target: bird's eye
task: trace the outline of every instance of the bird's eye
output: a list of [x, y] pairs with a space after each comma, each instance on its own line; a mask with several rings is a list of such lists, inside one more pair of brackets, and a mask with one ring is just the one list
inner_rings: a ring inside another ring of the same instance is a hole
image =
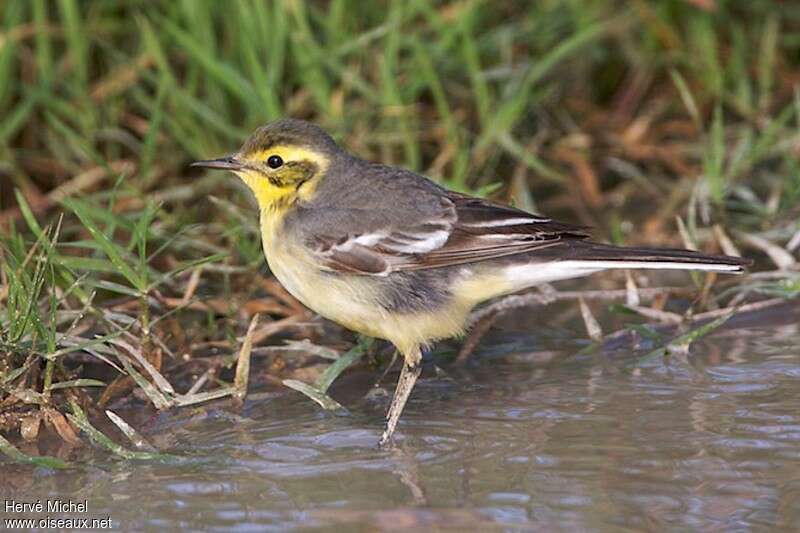
[[275, 169], [276, 169], [283, 165], [284, 161], [283, 160], [280, 156], [276, 155], [271, 155], [267, 160], [267, 164], [270, 168]]

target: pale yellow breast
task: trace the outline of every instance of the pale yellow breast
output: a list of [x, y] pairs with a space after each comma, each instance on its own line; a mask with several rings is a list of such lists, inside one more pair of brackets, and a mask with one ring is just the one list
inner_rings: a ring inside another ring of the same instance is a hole
[[379, 331], [369, 326], [379, 317], [379, 309], [376, 303], [376, 294], [368, 279], [356, 276], [331, 275], [321, 270], [311, 255], [303, 246], [288, 239], [281, 239], [280, 221], [269, 217], [262, 217], [262, 231], [264, 251], [271, 271], [285, 288], [302, 303], [317, 313], [356, 331], [375, 336], [381, 336]]

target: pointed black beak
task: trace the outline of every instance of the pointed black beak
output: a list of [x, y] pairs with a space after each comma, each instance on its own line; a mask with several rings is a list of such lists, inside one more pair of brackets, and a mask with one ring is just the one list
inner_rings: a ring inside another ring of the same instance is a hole
[[189, 164], [193, 167], [202, 167], [206, 168], [230, 170], [234, 171], [244, 169], [244, 164], [232, 157], [224, 157], [216, 159], [199, 161]]

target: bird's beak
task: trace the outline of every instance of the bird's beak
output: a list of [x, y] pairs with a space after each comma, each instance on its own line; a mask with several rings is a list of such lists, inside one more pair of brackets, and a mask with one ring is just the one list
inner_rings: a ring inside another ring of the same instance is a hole
[[221, 169], [235, 171], [243, 169], [245, 165], [233, 157], [230, 156], [216, 159], [197, 161], [190, 164], [193, 167], [201, 167], [215, 169]]

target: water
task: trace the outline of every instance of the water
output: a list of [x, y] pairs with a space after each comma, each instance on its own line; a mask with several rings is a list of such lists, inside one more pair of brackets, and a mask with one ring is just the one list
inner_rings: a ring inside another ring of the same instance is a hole
[[624, 342], [594, 354], [579, 355], [586, 343], [580, 322], [573, 319], [555, 320], [542, 332], [540, 315], [531, 310], [508, 316], [486, 337], [468, 365], [447, 367], [438, 374], [428, 366], [401, 422], [396, 448], [377, 449], [383, 404], [360, 399], [373, 375], [362, 372], [344, 376], [332, 393], [353, 409], [349, 417], [327, 415], [296, 392], [265, 388], [238, 410], [223, 402], [203, 411], [183, 410], [136, 421], [156, 445], [186, 459], [176, 464], [118, 461], [95, 449], [86, 451], [83, 466], [63, 473], [4, 466], [4, 492], [18, 498], [65, 498], [88, 501], [88, 516], [109, 516], [125, 529], [168, 529], [252, 530], [298, 528], [492, 530], [714, 530], [791, 529], [800, 523], [800, 331], [796, 311], [780, 313], [783, 323], [751, 316], [694, 345], [689, 355], [636, 368], [632, 364], [653, 346], [632, 347]]

